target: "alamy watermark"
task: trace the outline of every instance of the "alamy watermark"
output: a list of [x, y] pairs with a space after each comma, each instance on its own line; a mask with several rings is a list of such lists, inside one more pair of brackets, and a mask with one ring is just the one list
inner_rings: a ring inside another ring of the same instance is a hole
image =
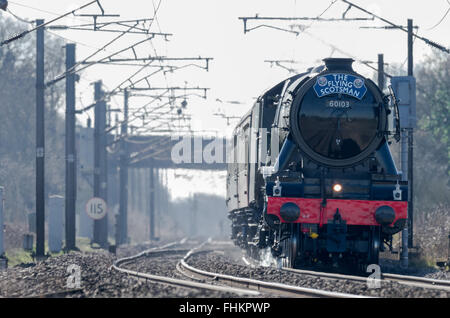
[[377, 264], [369, 264], [366, 270], [367, 273], [372, 273], [368, 276], [367, 281], [367, 287], [370, 289], [376, 289], [381, 288], [381, 269], [379, 265]]
[[72, 264], [67, 267], [66, 273], [67, 272], [70, 274], [66, 282], [66, 288], [71, 289], [77, 288], [81, 288], [81, 270], [80, 266], [75, 264]]
[[[177, 141], [171, 149], [171, 159], [174, 164], [194, 164], [235, 163], [239, 164], [248, 163], [253, 164], [259, 162], [265, 163], [267, 159], [268, 155], [272, 158], [276, 158], [279, 153], [278, 141], [271, 143], [268, 139], [269, 135], [271, 140], [279, 140], [279, 128], [272, 128], [269, 133], [268, 129], [264, 128], [255, 129], [251, 128], [239, 132], [231, 138], [220, 137], [216, 137], [212, 139], [198, 136], [171, 137], [171, 141]], [[269, 154], [267, 144], [272, 144]]]

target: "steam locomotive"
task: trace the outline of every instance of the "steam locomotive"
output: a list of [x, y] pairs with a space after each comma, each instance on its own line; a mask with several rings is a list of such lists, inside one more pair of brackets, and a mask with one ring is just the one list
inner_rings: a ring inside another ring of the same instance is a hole
[[362, 267], [379, 262], [379, 253], [388, 248], [392, 252], [392, 239], [394, 234], [402, 230], [407, 222], [407, 202], [408, 186], [397, 170], [389, 147], [394, 137], [398, 142], [399, 130], [398, 108], [393, 93], [385, 95], [375, 83], [355, 72], [352, 67], [353, 59], [339, 58], [326, 58], [323, 65], [291, 77], [272, 87], [259, 97], [252, 108], [240, 121], [234, 131], [228, 158], [227, 187], [227, 200], [228, 216], [232, 222], [231, 237], [236, 245], [246, 250], [250, 256], [257, 259], [268, 249], [286, 267], [352, 264]]

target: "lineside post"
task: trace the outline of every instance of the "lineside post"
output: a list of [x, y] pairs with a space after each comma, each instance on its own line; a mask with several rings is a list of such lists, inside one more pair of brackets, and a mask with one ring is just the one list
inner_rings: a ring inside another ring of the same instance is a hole
[[[76, 158], [77, 158], [75, 146], [75, 88], [76, 74], [72, 73], [68, 73], [66, 77], [66, 107], [65, 130], [66, 132], [65, 141], [66, 160], [65, 193], [65, 248], [67, 251], [76, 249], [76, 193], [77, 189], [76, 182]], [[75, 64], [75, 44], [66, 44], [66, 70], [70, 70]]]
[[4, 207], [3, 202], [4, 188], [0, 186], [0, 230], [0, 257], [2, 257], [3, 256], [5, 251], [4, 248], [4, 238], [3, 234], [4, 218]]
[[[41, 259], [45, 257], [45, 125], [44, 121], [45, 117], [45, 99], [44, 95], [45, 91], [44, 72], [44, 28], [42, 27], [37, 29], [36, 38], [36, 258]], [[40, 19], [36, 21], [37, 26], [44, 24], [44, 20]]]
[[[118, 232], [119, 230], [118, 243], [116, 244], [126, 244], [128, 240], [127, 225], [127, 218], [128, 196], [128, 146], [126, 140], [122, 139], [121, 145], [120, 164], [120, 179], [119, 184], [120, 188], [119, 217], [118, 222], [119, 220]], [[124, 117], [121, 128], [121, 134], [124, 139], [127, 136], [128, 124], [128, 101], [129, 97], [128, 90], [124, 90]]]
[[384, 89], [385, 83], [384, 64], [384, 55], [382, 54], [378, 54], [378, 85], [381, 91], [385, 90]]
[[[102, 100], [104, 93], [102, 90], [102, 81], [95, 82], [95, 99], [96, 103], [95, 107], [94, 140], [94, 197], [98, 197], [101, 198], [107, 202], [107, 168], [106, 135], [105, 131], [106, 125], [106, 102]], [[94, 220], [94, 237], [93, 242], [98, 244], [103, 248], [108, 249], [108, 240], [107, 215], [99, 220]]]
[[[414, 205], [414, 201], [413, 194], [414, 196], [413, 169], [413, 151], [414, 145], [413, 141], [414, 129], [412, 124], [409, 129], [408, 140], [408, 204], [408, 244], [410, 248], [414, 246], [413, 243], [413, 237]], [[413, 20], [409, 18], [407, 22], [408, 28], [408, 76], [413, 76]]]
[[150, 230], [150, 240], [154, 240], [155, 238], [155, 189], [154, 174], [154, 170], [153, 163], [150, 167], [149, 178], [149, 188], [150, 193], [149, 204], [149, 210]]
[[4, 241], [3, 229], [4, 223], [4, 188], [0, 186], [0, 270], [5, 269], [7, 268], [8, 264], [8, 260], [5, 256]]

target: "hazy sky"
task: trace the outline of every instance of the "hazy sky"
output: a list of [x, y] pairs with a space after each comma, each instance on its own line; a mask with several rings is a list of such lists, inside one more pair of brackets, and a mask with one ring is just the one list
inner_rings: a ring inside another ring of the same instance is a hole
[[[111, 0], [101, 0], [107, 14], [121, 14], [120, 19], [153, 17], [155, 9], [160, 4], [157, 16], [151, 27], [152, 32], [164, 32], [173, 34], [168, 42], [157, 38], [136, 48], [140, 56], [155, 55], [173, 57], [213, 57], [209, 72], [192, 67], [162, 76], [151, 77], [151, 84], [157, 86], [185, 86], [211, 87], [206, 101], [196, 97], [189, 98], [186, 113], [193, 115], [193, 129], [217, 130], [219, 134], [229, 133], [233, 126], [227, 126], [225, 120], [212, 114], [223, 111], [228, 115], [241, 116], [250, 108], [253, 101], [262, 91], [289, 76], [288, 71], [263, 61], [269, 59], [283, 59], [294, 60], [299, 63], [292, 66], [300, 71], [310, 66], [317, 65], [324, 57], [347, 55], [331, 50], [329, 43], [359, 60], [376, 61], [378, 53], [384, 53], [385, 63], [405, 63], [407, 54], [407, 34], [399, 30], [359, 29], [360, 26], [385, 26], [379, 21], [349, 22], [322, 22], [300, 21], [295, 23], [307, 26], [307, 32], [299, 35], [263, 27], [244, 34], [242, 21], [237, 17], [245, 16], [316, 17], [332, 3], [336, 2], [321, 16], [325, 18], [341, 17], [348, 5], [340, 1], [322, 0], [311, 1], [293, 0], [274, 1], [262, 0], [161, 0], [129, 0], [125, 1]], [[450, 13], [438, 26], [434, 27], [450, 7], [450, 1], [444, 0], [419, 1], [415, 0], [354, 0], [354, 3], [398, 24], [406, 25], [407, 18], [414, 18], [414, 24], [419, 26], [418, 34], [433, 40], [445, 46], [449, 47]], [[94, 66], [81, 74], [82, 78], [77, 87], [77, 109], [92, 103], [93, 89], [91, 82], [102, 79], [107, 88], [114, 88], [135, 71], [137, 67], [111, 66]], [[48, 20], [88, 2], [88, 0], [10, 0], [9, 8], [15, 15], [30, 20], [41, 18]], [[51, 31], [79, 43], [77, 47], [77, 60], [83, 59], [117, 35], [94, 32], [74, 31]], [[94, 60], [141, 40], [144, 36], [126, 36]], [[431, 49], [418, 39], [414, 42], [414, 56], [416, 63], [422, 60], [425, 54], [430, 54]], [[89, 18], [70, 17], [55, 24], [77, 24], [90, 22]], [[366, 76], [372, 76], [374, 71], [356, 62], [353, 68]], [[145, 104], [149, 100], [135, 97], [129, 104], [135, 108]], [[347, 13], [347, 17], [369, 17], [353, 8]], [[293, 22], [281, 23], [262, 21], [270, 25], [288, 29]], [[112, 107], [122, 107], [122, 95], [112, 99]], [[217, 99], [224, 101], [242, 101], [242, 105], [219, 103]], [[98, 13], [98, 8], [93, 6], [81, 13]], [[248, 27], [258, 26], [259, 21], [249, 21]], [[121, 57], [132, 57], [132, 52], [121, 53]], [[79, 116], [80, 121], [84, 123], [87, 116]], [[187, 186], [180, 183], [175, 187], [181, 189]]]

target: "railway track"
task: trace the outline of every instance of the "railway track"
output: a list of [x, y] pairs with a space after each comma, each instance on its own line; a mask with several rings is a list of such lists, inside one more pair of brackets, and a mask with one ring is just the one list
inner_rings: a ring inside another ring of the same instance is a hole
[[[416, 276], [385, 273], [382, 273], [380, 280], [387, 282], [396, 282], [405, 285], [416, 287], [436, 289], [445, 291], [450, 293], [450, 280], [439, 280]], [[349, 275], [335, 273], [306, 270], [287, 268], [283, 267], [282, 270], [289, 272], [306, 275], [314, 277], [329, 279], [336, 279], [352, 281], [363, 282], [367, 282], [368, 278], [363, 276]], [[253, 264], [247, 260], [247, 259], [243, 257], [243, 261], [247, 264]]]
[[142, 279], [181, 287], [199, 289], [235, 294], [239, 296], [260, 296], [259, 292], [226, 286], [222, 286], [181, 279], [158, 275], [155, 275], [137, 271], [130, 270], [122, 267], [120, 267], [143, 257], [153, 257], [159, 255], [163, 255], [177, 253], [185, 253], [190, 250], [180, 250], [168, 249], [169, 247], [173, 247], [180, 244], [178, 243], [172, 243], [163, 247], [150, 249], [130, 257], [121, 258], [112, 265], [111, 269]]
[[[189, 250], [183, 249], [173, 249], [179, 243], [173, 243], [169, 246], [151, 249], [130, 257], [123, 258], [118, 260], [112, 265], [112, 269], [138, 278], [166, 284], [189, 288], [197, 288], [235, 294], [239, 296], [248, 296], [252, 297], [266, 295], [281, 297], [348, 298], [357, 298], [365, 296], [320, 290], [289, 285], [228, 275], [205, 271], [194, 267], [188, 264], [189, 259], [193, 256], [211, 252], [211, 250], [202, 250], [206, 242], [198, 246]], [[184, 255], [178, 263], [176, 267], [177, 271], [183, 275], [187, 279], [182, 279], [146, 273], [123, 268], [129, 263], [141, 259], [175, 254], [180, 254]], [[211, 244], [218, 244], [218, 242], [208, 242]]]
[[254, 290], [264, 293], [269, 294], [286, 297], [331, 298], [366, 298], [368, 297], [358, 295], [343, 293], [327, 291], [284, 284], [259, 280], [228, 275], [205, 271], [194, 267], [187, 263], [190, 257], [203, 253], [208, 253], [212, 250], [200, 251], [195, 251], [199, 248], [195, 248], [188, 252], [178, 265], [178, 270], [191, 279], [209, 280], [216, 283], [226, 284], [230, 286]]
[[407, 285], [428, 288], [434, 288], [449, 291], [450, 293], [450, 280], [441, 280], [433, 279], [422, 277], [406, 275], [391, 274], [385, 273], [387, 274], [382, 274], [383, 279], [396, 282]]
[[[396, 282], [405, 285], [416, 287], [426, 288], [437, 289], [445, 291], [450, 292], [450, 281], [431, 279], [422, 277], [405, 275], [390, 274], [386, 273], [382, 273], [380, 280], [387, 282]], [[367, 277], [351, 275], [340, 274], [325, 272], [319, 272], [307, 270], [294, 269], [288, 268], [281, 268], [285, 271], [317, 277], [321, 278], [346, 280], [363, 282], [367, 282]]]

